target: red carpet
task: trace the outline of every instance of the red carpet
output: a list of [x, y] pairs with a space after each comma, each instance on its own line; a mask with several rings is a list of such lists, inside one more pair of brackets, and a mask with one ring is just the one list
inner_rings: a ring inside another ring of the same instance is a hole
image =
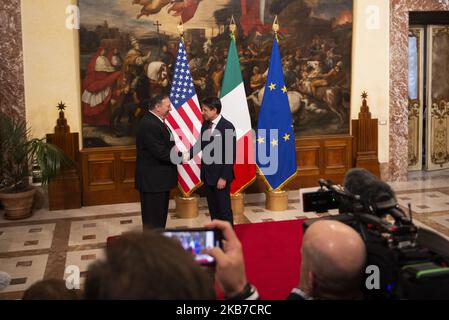
[[[242, 243], [245, 261], [246, 272], [249, 282], [256, 286], [262, 299], [267, 300], [282, 300], [286, 298], [292, 289], [298, 284], [301, 260], [302, 228], [303, 220], [289, 220], [291, 221], [270, 222], [243, 224], [236, 225], [235, 230], [239, 238]], [[223, 295], [217, 287], [217, 299], [223, 299]], [[110, 237], [107, 240], [108, 245], [116, 237]]]
[[249, 281], [256, 286], [262, 299], [285, 299], [288, 295], [292, 288], [298, 284], [301, 259], [300, 251], [302, 240], [302, 220], [289, 220], [291, 221], [269, 222], [236, 225], [235, 230], [243, 246], [246, 270], [247, 276]]

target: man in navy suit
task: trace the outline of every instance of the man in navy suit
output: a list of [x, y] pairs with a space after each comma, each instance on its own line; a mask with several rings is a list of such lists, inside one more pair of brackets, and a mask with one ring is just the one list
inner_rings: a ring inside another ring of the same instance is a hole
[[234, 177], [233, 166], [235, 162], [236, 148], [236, 138], [235, 129], [232, 123], [227, 120], [220, 114], [222, 106], [219, 98], [214, 97], [210, 97], [203, 100], [201, 104], [201, 108], [204, 120], [201, 130], [200, 138], [192, 148], [189, 153], [184, 156], [184, 160], [190, 159], [196, 154], [202, 151], [201, 169], [201, 179], [204, 183], [209, 210], [212, 220], [216, 219], [228, 221], [233, 225], [233, 216], [231, 207], [230, 190], [230, 185]]
[[177, 164], [173, 162], [171, 153], [175, 145], [175, 143], [169, 128], [165, 125], [165, 120], [171, 109], [170, 101], [167, 95], [157, 95], [150, 100], [147, 112], [144, 115], [140, 122], [136, 138], [136, 158], [135, 187], [140, 193], [142, 217], [142, 222], [145, 227], [159, 228], [165, 228], [168, 211], [169, 197], [170, 189], [176, 186], [177, 182]]

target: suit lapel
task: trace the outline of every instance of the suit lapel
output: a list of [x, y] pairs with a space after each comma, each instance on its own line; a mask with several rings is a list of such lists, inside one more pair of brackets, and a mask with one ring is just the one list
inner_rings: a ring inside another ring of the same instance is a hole
[[148, 114], [149, 116], [155, 124], [156, 124], [161, 128], [164, 135], [170, 139], [171, 133], [168, 127], [156, 116], [152, 113], [148, 111]]
[[224, 133], [222, 128], [224, 124], [224, 117], [222, 116], [214, 129], [214, 133], [217, 130], [222, 136], [223, 134]]

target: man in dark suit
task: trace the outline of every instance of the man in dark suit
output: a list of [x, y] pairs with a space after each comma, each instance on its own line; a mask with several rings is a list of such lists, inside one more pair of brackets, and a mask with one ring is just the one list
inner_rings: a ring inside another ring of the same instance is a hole
[[141, 203], [142, 220], [144, 227], [159, 228], [165, 228], [168, 210], [169, 198], [170, 189], [177, 185], [177, 167], [173, 160], [175, 160], [177, 153], [173, 153], [175, 144], [174, 140], [172, 139], [170, 130], [165, 123], [165, 119], [168, 115], [171, 109], [170, 101], [167, 95], [159, 95], [154, 97], [150, 100], [148, 109], [141, 120], [138, 129], [136, 139], [136, 149], [137, 153], [135, 177], [135, 188], [140, 191]]
[[230, 191], [230, 185], [234, 177], [233, 166], [235, 162], [236, 148], [236, 138], [235, 129], [232, 123], [227, 120], [220, 114], [221, 110], [221, 103], [219, 98], [213, 97], [209, 97], [202, 101], [201, 108], [204, 120], [201, 130], [201, 137], [193, 147], [188, 154], [184, 155], [184, 160], [191, 158], [202, 150], [201, 171], [201, 179], [204, 183], [209, 210], [212, 219], [216, 219], [228, 221], [233, 225], [233, 218], [231, 206]]

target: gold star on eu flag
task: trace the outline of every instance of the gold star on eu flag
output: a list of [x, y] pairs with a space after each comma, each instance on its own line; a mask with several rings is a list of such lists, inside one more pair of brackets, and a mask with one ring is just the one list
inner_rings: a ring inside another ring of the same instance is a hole
[[282, 89], [283, 92], [286, 93], [287, 93], [287, 87], [284, 85]]
[[257, 139], [259, 144], [265, 143], [264, 138], [262, 137], [260, 137]]
[[286, 142], [287, 141], [290, 139], [290, 135], [286, 133], [283, 138]]
[[277, 146], [278, 144], [278, 140], [274, 139], [271, 141], [272, 146]]
[[276, 88], [276, 84], [272, 83], [270, 83], [269, 87], [270, 91], [274, 90]]

